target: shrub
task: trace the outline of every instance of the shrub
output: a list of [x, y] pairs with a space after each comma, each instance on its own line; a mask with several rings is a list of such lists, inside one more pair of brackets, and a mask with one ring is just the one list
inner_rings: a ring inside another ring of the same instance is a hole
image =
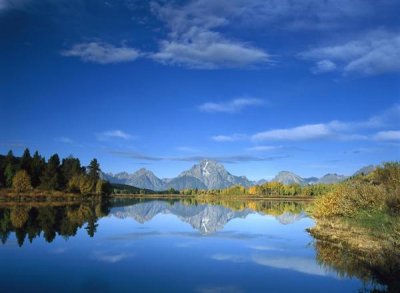
[[352, 217], [360, 210], [379, 208], [383, 205], [385, 198], [385, 192], [381, 187], [358, 182], [350, 182], [338, 185], [334, 190], [323, 196], [317, 198], [314, 203], [313, 215], [318, 218], [325, 217], [341, 216]]
[[71, 177], [71, 178], [68, 182], [67, 187], [68, 191], [74, 193], [79, 193], [80, 191], [80, 184], [81, 176], [79, 175], [75, 175]]
[[12, 183], [12, 185], [14, 189], [16, 192], [20, 192], [27, 191], [32, 189], [30, 176], [28, 174], [25, 170], [21, 170], [17, 172], [13, 178]]
[[95, 184], [91, 179], [86, 176], [81, 176], [80, 179], [79, 185], [80, 193], [83, 195], [88, 195], [94, 192], [95, 190]]

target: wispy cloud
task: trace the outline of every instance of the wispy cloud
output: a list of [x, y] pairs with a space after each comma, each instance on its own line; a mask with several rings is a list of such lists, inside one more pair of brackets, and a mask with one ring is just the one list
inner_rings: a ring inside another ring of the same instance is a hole
[[180, 146], [175, 149], [182, 152], [184, 152], [190, 153], [197, 152], [197, 149], [193, 148], [194, 147], [184, 146]]
[[219, 142], [230, 142], [243, 140], [247, 139], [247, 136], [243, 134], [233, 134], [231, 135], [219, 135], [213, 136], [210, 138], [214, 141]]
[[71, 138], [62, 136], [63, 137], [59, 137], [55, 139], [58, 143], [59, 142], [66, 144], [73, 144], [74, 142]]
[[400, 131], [394, 130], [389, 130], [387, 131], [381, 131], [377, 133], [374, 135], [374, 139], [380, 141], [400, 141]]
[[133, 256], [132, 254], [123, 253], [119, 253], [115, 254], [102, 252], [94, 252], [92, 258], [98, 261], [100, 261], [110, 263], [112, 264], [117, 263]]
[[152, 156], [139, 153], [135, 152], [125, 151], [117, 151], [113, 150], [109, 152], [114, 155], [120, 156], [137, 160], [150, 161], [170, 161], [193, 162], [198, 162], [205, 159], [214, 160], [223, 163], [238, 163], [242, 162], [263, 161], [270, 161], [282, 159], [288, 156], [254, 156], [242, 155], [220, 156], [184, 156], [180, 157], [158, 156]]
[[[272, 129], [252, 134], [247, 134], [219, 135], [212, 137], [214, 141], [225, 142], [231, 142], [239, 140], [249, 140], [254, 142], [271, 141], [294, 141], [326, 139], [332, 139], [345, 141], [356, 140], [395, 140], [397, 136], [397, 131], [391, 130], [385, 131], [383, 130], [375, 135], [371, 134], [371, 129], [379, 129], [397, 127], [400, 125], [400, 105], [396, 104], [394, 106], [364, 121], [350, 121], [348, 122], [335, 120], [324, 123], [308, 124], [300, 125], [289, 128], [284, 128]], [[257, 149], [256, 145], [253, 150]]]
[[266, 146], [262, 145], [260, 146], [255, 146], [247, 148], [248, 151], [257, 152], [267, 152], [272, 151], [279, 150], [283, 148], [282, 146]]
[[255, 141], [280, 140], [304, 140], [311, 139], [324, 138], [332, 136], [332, 130], [329, 124], [311, 124], [307, 125], [303, 125], [292, 128], [282, 129], [275, 129], [257, 133], [251, 136], [251, 139]]
[[128, 140], [135, 138], [136, 137], [132, 135], [125, 132], [121, 130], [109, 130], [111, 131], [106, 131], [101, 133], [97, 133], [96, 136], [99, 141], [105, 141], [113, 139], [117, 139]]
[[225, 102], [218, 102], [220, 103], [212, 102], [207, 102], [203, 104], [198, 107], [200, 111], [207, 112], [215, 112], [234, 113], [239, 112], [245, 108], [259, 106], [265, 104], [263, 100], [255, 98], [238, 98]]
[[138, 50], [125, 46], [117, 47], [111, 44], [106, 43], [102, 42], [89, 42], [87, 43], [81, 43], [73, 45], [70, 49], [61, 52], [61, 55], [68, 57], [77, 57], [86, 62], [89, 62], [103, 64], [126, 62], [132, 61], [138, 58], [141, 54]]
[[373, 75], [394, 72], [400, 72], [400, 32], [391, 32], [383, 30], [377, 31], [372, 31], [367, 34], [356, 39], [328, 46], [319, 47], [300, 54], [301, 58], [312, 60], [316, 60], [316, 65], [313, 70], [314, 73], [323, 73], [338, 69], [345, 73], [357, 73], [367, 75]]
[[216, 15], [209, 11], [207, 1], [192, 1], [185, 5], [179, 6], [168, 4], [163, 5], [152, 3], [152, 11], [163, 21], [168, 25], [170, 32], [167, 40], [161, 41], [159, 51], [153, 54], [153, 59], [164, 64], [181, 66], [198, 69], [237, 68], [252, 67], [259, 64], [267, 63], [271, 61], [270, 55], [263, 50], [255, 47], [245, 42], [234, 40], [230, 40], [221, 33], [214, 30], [214, 28], [226, 25], [228, 21], [224, 15]]
[[330, 72], [335, 71], [337, 67], [336, 64], [329, 60], [320, 60], [322, 61], [318, 61], [314, 67], [310, 70], [315, 74]]
[[231, 41], [223, 37], [219, 33], [213, 32], [200, 32], [195, 35], [181, 39], [176, 39], [160, 42], [160, 51], [153, 55], [153, 59], [167, 65], [176, 65], [196, 69], [240, 68], [242, 68], [270, 61], [270, 55], [260, 49], [250, 46], [244, 42]]

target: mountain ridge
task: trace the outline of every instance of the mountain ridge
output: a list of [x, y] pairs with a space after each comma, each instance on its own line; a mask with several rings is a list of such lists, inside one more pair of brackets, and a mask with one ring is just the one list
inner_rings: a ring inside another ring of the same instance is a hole
[[[173, 178], [159, 178], [151, 171], [145, 168], [141, 168], [133, 173], [121, 172], [115, 174], [109, 173], [102, 173], [102, 178], [114, 183], [123, 184], [134, 186], [139, 188], [148, 189], [156, 191], [167, 190], [172, 188], [177, 190], [190, 189], [221, 189], [230, 187], [236, 185], [240, 185], [246, 187], [263, 184], [269, 181], [264, 179], [257, 181], [251, 181], [246, 177], [233, 175], [225, 169], [223, 165], [213, 160], [203, 160], [198, 163], [193, 165], [190, 169], [183, 171], [177, 176]], [[299, 184], [303, 186], [310, 184], [319, 184], [317, 183], [328, 184], [337, 183], [345, 180], [350, 177], [334, 173], [328, 173], [321, 177], [302, 177], [290, 171], [280, 171], [270, 182], [280, 182], [284, 184]], [[353, 173], [352, 177], [361, 174], [369, 174], [377, 167], [373, 165], [369, 165], [361, 168]]]

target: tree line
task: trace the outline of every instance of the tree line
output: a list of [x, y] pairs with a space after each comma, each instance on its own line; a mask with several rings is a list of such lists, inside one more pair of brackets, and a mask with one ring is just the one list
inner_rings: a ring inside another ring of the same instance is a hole
[[21, 157], [16, 157], [11, 150], [4, 156], [0, 155], [0, 188], [8, 188], [18, 193], [35, 190], [68, 192], [85, 195], [94, 194], [101, 195], [110, 193], [111, 189], [109, 183], [100, 178], [101, 169], [97, 159], [93, 159], [87, 167], [82, 166], [80, 160], [72, 156], [60, 160], [59, 154], [54, 154], [47, 160], [36, 151], [32, 157], [28, 147]]
[[297, 195], [306, 196], [317, 196], [325, 194], [332, 190], [334, 186], [333, 184], [315, 184], [303, 186], [299, 184], [290, 184], [286, 185], [280, 182], [276, 182], [272, 181], [260, 185], [256, 185], [249, 187], [245, 187], [238, 185], [233, 186], [223, 189], [200, 190], [198, 189], [186, 189], [179, 192], [184, 195], [245, 195], [256, 196], [254, 195], [263, 196], [299, 196]]

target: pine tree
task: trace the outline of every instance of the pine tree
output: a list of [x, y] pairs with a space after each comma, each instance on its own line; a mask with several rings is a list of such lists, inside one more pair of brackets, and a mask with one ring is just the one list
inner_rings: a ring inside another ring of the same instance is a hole
[[62, 160], [61, 168], [62, 182], [62, 188], [63, 188], [67, 187], [68, 183], [71, 179], [72, 177], [81, 175], [83, 172], [83, 170], [80, 163], [80, 160], [71, 156], [69, 156], [69, 157]]
[[100, 166], [97, 160], [98, 159], [93, 159], [90, 163], [88, 167], [88, 176], [91, 181], [92, 179], [92, 182], [97, 182], [100, 178]]
[[43, 177], [43, 173], [45, 169], [46, 164], [44, 158], [39, 155], [38, 151], [37, 150], [34, 154], [32, 161], [32, 172], [31, 179], [33, 188], [34, 187], [38, 187], [40, 184], [40, 179], [42, 175]]
[[32, 158], [30, 154], [30, 152], [28, 148], [27, 147], [24, 151], [23, 155], [22, 155], [19, 167], [20, 170], [25, 170], [28, 174], [30, 177], [32, 174]]
[[42, 188], [49, 190], [59, 190], [60, 188], [61, 179], [60, 172], [60, 160], [58, 154], [53, 154], [48, 161], [44, 174], [41, 178], [41, 184]]
[[12, 185], [12, 181], [15, 174], [15, 171], [11, 163], [8, 163], [6, 166], [4, 173], [5, 181], [6, 188], [7, 187], [11, 187]]

